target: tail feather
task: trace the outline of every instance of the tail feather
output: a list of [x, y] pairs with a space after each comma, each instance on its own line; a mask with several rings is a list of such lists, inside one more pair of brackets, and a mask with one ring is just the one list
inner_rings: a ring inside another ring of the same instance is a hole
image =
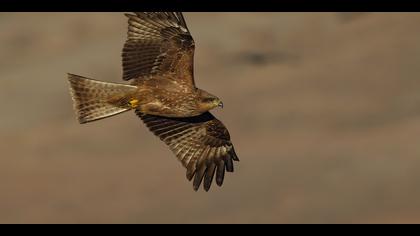
[[122, 99], [131, 93], [135, 92], [137, 88], [134, 86], [119, 84], [104, 82], [99, 81], [72, 74], [68, 74], [68, 80], [70, 84], [70, 90], [74, 105], [74, 109], [77, 115], [78, 120], [81, 124], [90, 122], [116, 115], [131, 109], [131, 106], [122, 105], [112, 102]]

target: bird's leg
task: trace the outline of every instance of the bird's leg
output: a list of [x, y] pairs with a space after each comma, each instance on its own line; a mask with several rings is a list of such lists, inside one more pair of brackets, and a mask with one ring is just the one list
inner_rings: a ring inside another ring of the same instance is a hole
[[132, 99], [128, 102], [131, 108], [133, 109], [137, 108], [139, 104], [139, 100], [134, 98]]

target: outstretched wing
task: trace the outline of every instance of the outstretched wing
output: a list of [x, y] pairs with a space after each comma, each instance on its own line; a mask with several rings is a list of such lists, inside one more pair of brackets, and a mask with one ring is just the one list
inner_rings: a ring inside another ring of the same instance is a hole
[[145, 79], [153, 75], [160, 75], [173, 78], [190, 86], [194, 86], [193, 71], [194, 41], [188, 29], [183, 16], [181, 12], [140, 12], [133, 14], [125, 14], [128, 18], [128, 38], [124, 46], [122, 55], [123, 59], [123, 80], [140, 80]]
[[228, 131], [223, 124], [208, 112], [196, 117], [182, 118], [170, 118], [144, 114], [136, 110], [136, 113], [143, 121], [150, 130], [163, 141], [167, 144], [177, 157], [187, 169], [186, 178], [191, 181], [194, 176], [193, 187], [197, 191], [204, 177], [204, 190], [209, 191], [214, 176], [216, 173], [216, 182], [220, 187], [223, 183], [225, 171], [234, 172], [233, 160], [239, 161], [232, 144], [230, 138]]

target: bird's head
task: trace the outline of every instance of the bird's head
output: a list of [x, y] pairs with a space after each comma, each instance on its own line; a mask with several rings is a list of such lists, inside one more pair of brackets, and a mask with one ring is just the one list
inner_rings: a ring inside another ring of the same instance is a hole
[[215, 108], [218, 107], [219, 107], [223, 108], [223, 102], [216, 96], [209, 93], [205, 91], [200, 89], [199, 91], [199, 95], [198, 104], [200, 110], [204, 112]]

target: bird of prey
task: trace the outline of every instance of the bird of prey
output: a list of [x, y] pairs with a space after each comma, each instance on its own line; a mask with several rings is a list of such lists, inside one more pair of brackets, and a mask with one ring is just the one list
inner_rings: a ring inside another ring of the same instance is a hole
[[224, 125], [209, 112], [212, 108], [223, 107], [222, 101], [216, 96], [196, 87], [194, 80], [193, 63], [195, 44], [181, 12], [138, 12], [125, 14], [128, 18], [128, 37], [124, 45], [122, 54], [123, 80], [130, 81], [130, 84], [109, 83], [91, 79], [68, 73], [68, 79], [75, 110], [78, 120], [82, 124], [102, 119], [128, 111], [133, 110], [151, 131], [170, 147], [172, 151], [187, 170], [185, 175], [189, 181], [193, 180], [193, 188], [197, 192], [204, 178], [203, 188], [208, 192], [215, 174], [217, 185], [222, 186], [224, 178], [225, 171], [230, 172], [234, 170], [233, 161], [239, 161], [230, 138], [229, 132]]

